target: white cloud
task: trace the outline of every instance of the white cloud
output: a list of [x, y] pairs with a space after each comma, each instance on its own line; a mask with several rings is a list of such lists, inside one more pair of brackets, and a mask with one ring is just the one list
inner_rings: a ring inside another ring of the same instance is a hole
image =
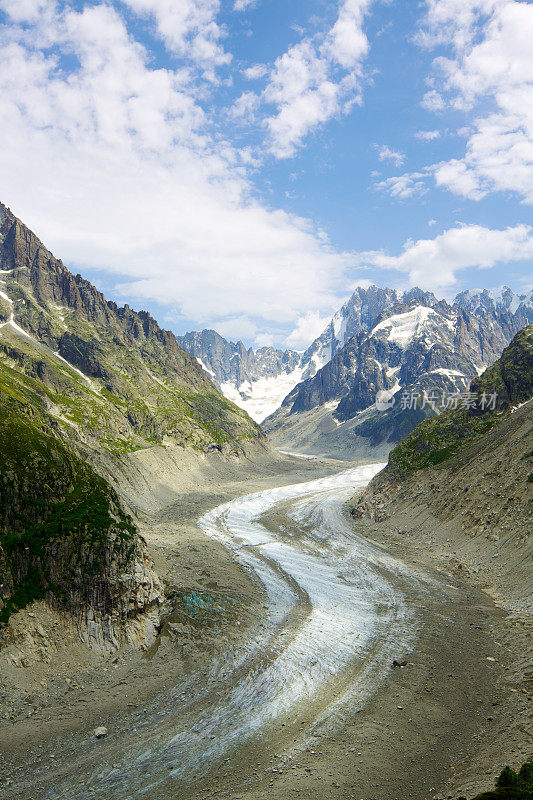
[[396, 256], [392, 256], [376, 251], [361, 254], [361, 259], [378, 267], [400, 271], [408, 274], [411, 285], [416, 285], [426, 289], [437, 289], [453, 285], [456, 281], [456, 272], [471, 267], [486, 269], [496, 265], [533, 258], [533, 229], [526, 225], [518, 225], [501, 230], [496, 230], [477, 225], [463, 225], [445, 231], [433, 239], [423, 239], [415, 242], [407, 241], [401, 254]]
[[375, 182], [374, 189], [386, 192], [392, 196], [391, 197], [403, 200], [416, 196], [420, 196], [424, 194], [428, 191], [427, 185], [428, 171], [422, 172], [404, 173], [403, 175], [393, 176], [381, 181]]
[[268, 68], [263, 64], [256, 64], [252, 66], [243, 70], [243, 74], [246, 79], [251, 80], [256, 80], [261, 78], [268, 74]]
[[311, 342], [319, 336], [323, 332], [330, 320], [330, 317], [323, 316], [317, 311], [312, 312], [308, 312], [298, 318], [295, 328], [287, 339], [287, 346], [293, 349], [302, 350], [308, 347]]
[[153, 16], [158, 33], [168, 49], [176, 55], [189, 58], [207, 71], [207, 76], [214, 80], [216, 68], [231, 61], [231, 55], [225, 52], [220, 42], [223, 37], [223, 31], [216, 21], [220, 6], [220, 0], [147, 0], [120, 0], [137, 14]]
[[533, 39], [533, 4], [512, 0], [428, 0], [428, 11], [424, 30], [419, 38], [425, 46], [446, 45], [451, 49], [451, 57], [435, 59], [435, 70], [440, 83], [440, 93], [434, 90], [428, 93], [426, 107], [431, 107], [431, 97], [435, 100], [435, 111], [446, 105], [474, 114], [465, 154], [434, 171], [437, 183], [458, 194], [477, 199], [492, 191], [514, 191], [526, 202], [533, 203], [533, 62], [531, 47]]
[[50, 0], [0, 0], [0, 10], [5, 11], [14, 22], [24, 22], [29, 23], [34, 22], [41, 18], [49, 12], [51, 6], [56, 4], [50, 2]]
[[404, 163], [405, 159], [405, 155], [398, 151], [391, 148], [387, 145], [379, 145], [375, 144], [374, 147], [378, 153], [378, 157], [380, 161], [389, 161], [393, 162], [396, 166], [400, 166]]
[[241, 315], [230, 319], [218, 319], [216, 328], [217, 332], [225, 338], [235, 341], [245, 339], [252, 339], [257, 333], [257, 325], [245, 315]]
[[441, 95], [435, 89], [426, 92], [421, 102], [421, 106], [427, 110], [435, 112], [440, 111], [444, 109], [445, 105], [444, 101]]
[[419, 139], [419, 140], [428, 142], [429, 141], [433, 141], [441, 137], [441, 133], [437, 130], [422, 130], [415, 133], [415, 138]]
[[275, 339], [272, 334], [264, 334], [260, 333], [255, 337], [254, 344], [255, 348], [270, 347], [276, 347]]
[[260, 102], [259, 97], [253, 92], [243, 92], [232, 105], [229, 112], [232, 117], [236, 119], [241, 118], [245, 118], [249, 120], [253, 119]]
[[312, 131], [335, 116], [348, 113], [355, 103], [360, 102], [360, 84], [362, 76], [362, 62], [370, 47], [363, 30], [364, 17], [373, 0], [343, 0], [339, 5], [338, 17], [331, 29], [324, 34], [311, 38], [304, 38], [276, 60], [263, 95], [264, 102], [277, 106], [277, 112], [266, 120], [270, 136], [270, 151], [280, 159], [292, 156], [305, 137]]
[[[39, 27], [41, 20], [0, 40], [0, 197], [67, 263], [82, 271], [88, 267], [107, 271], [130, 297], [157, 301], [185, 317], [212, 326], [245, 317], [254, 320], [249, 329], [280, 332], [311, 307], [327, 315], [343, 297], [350, 255], [335, 252], [311, 222], [276, 209], [267, 209], [252, 197], [244, 165], [251, 158], [210, 133], [205, 115], [190, 84], [188, 71], [154, 68], [144, 48], [130, 36], [118, 11], [105, 3], [57, 13], [51, 29]], [[77, 64], [69, 73], [60, 69], [55, 52], [75, 57]]]
[[328, 54], [331, 61], [336, 62], [345, 69], [358, 69], [361, 61], [367, 54], [369, 47], [369, 43], [362, 29], [365, 15], [371, 4], [370, 0], [346, 0], [340, 3], [337, 21], [327, 35], [323, 48], [323, 52]]
[[238, 12], [245, 11], [254, 6], [260, 1], [258, 0], [235, 0], [234, 6], [234, 10]]

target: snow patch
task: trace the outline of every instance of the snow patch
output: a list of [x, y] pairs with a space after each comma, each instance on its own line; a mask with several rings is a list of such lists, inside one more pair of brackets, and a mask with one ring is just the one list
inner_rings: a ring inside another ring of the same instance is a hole
[[207, 374], [213, 379], [217, 378], [215, 374], [199, 357], [195, 357], [198, 363]]
[[369, 335], [373, 336], [380, 331], [388, 331], [387, 340], [396, 344], [403, 349], [407, 348], [413, 340], [421, 335], [425, 326], [432, 317], [440, 316], [433, 309], [423, 306], [418, 306], [410, 311], [392, 316], [376, 325]]
[[335, 338], [340, 344], [342, 346], [344, 345], [345, 341], [347, 325], [347, 319], [341, 312], [337, 312], [333, 318], [333, 327]]
[[245, 410], [254, 421], [261, 423], [279, 408], [283, 400], [302, 379], [303, 370], [300, 366], [288, 373], [282, 373], [275, 377], [261, 377], [255, 380], [243, 382], [238, 388], [231, 381], [223, 382], [220, 386], [223, 395], [236, 405]]
[[531, 401], [532, 398], [528, 398], [530, 399], [523, 402], [515, 406], [511, 409], [511, 413], [513, 413]]
[[437, 368], [424, 374], [433, 374], [438, 373], [450, 378], [457, 377], [466, 377], [463, 372], [456, 370], [447, 369], [443, 368]]
[[45, 345], [37, 340], [21, 328], [14, 320], [14, 316], [12, 311], [10, 318], [7, 322], [0, 324], [0, 329], [1, 329], [8, 325], [17, 333], [34, 344], [40, 349], [49, 353], [68, 366], [68, 368], [76, 373], [87, 383], [91, 390], [97, 394], [101, 394], [99, 388], [94, 384], [92, 380], [81, 371], [65, 359], [57, 352], [53, 351]]

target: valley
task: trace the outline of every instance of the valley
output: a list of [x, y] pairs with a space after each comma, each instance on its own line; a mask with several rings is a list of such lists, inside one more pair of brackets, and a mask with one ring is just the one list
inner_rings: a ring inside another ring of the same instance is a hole
[[[418, 289], [358, 288], [306, 352], [246, 348], [209, 330], [177, 337], [144, 312], [109, 301], [90, 282], [70, 272], [6, 206], [0, 205], [0, 748], [0, 784], [6, 800], [126, 800], [287, 799], [440, 800], [490, 789], [503, 761], [518, 766], [531, 756], [532, 460], [533, 331], [531, 295], [505, 291], [461, 294], [450, 304]], [[427, 398], [432, 391], [456, 397], [455, 407], [405, 406], [398, 398], [406, 393]], [[459, 402], [474, 397], [494, 397], [492, 403]]]
[[[490, 639], [491, 628], [500, 624], [501, 612], [459, 577], [397, 550], [393, 555], [354, 529], [342, 509], [359, 483], [361, 489], [381, 465], [352, 465], [295, 459], [274, 468], [277, 475], [247, 480], [248, 494], [202, 514], [214, 501], [207, 494], [187, 510], [181, 501], [165, 505], [142, 530], [167, 585], [175, 582], [204, 597], [223, 598], [226, 609], [219, 618], [179, 606], [170, 611], [155, 647], [143, 656], [123, 652], [102, 663], [63, 663], [62, 675], [53, 659], [45, 693], [39, 683], [26, 691], [32, 696], [24, 708], [39, 706], [39, 692], [47, 698], [29, 717], [2, 724], [5, 797], [64, 798], [154, 796], [160, 798], [252, 798], [256, 792], [277, 799], [310, 793], [328, 799], [360, 794], [384, 799], [399, 793], [421, 799], [453, 769], [460, 772], [466, 750], [483, 745], [487, 719], [506, 690], [501, 684], [503, 655]], [[220, 500], [243, 490], [242, 481], [214, 484]], [[91, 730], [102, 724], [109, 730], [103, 739], [95, 739]], [[183, 579], [187, 567], [195, 578], [203, 565], [201, 582]], [[406, 667], [393, 669], [392, 661], [408, 662]], [[473, 695], [468, 690], [473, 681], [479, 687]], [[260, 484], [282, 485], [265, 490]]]

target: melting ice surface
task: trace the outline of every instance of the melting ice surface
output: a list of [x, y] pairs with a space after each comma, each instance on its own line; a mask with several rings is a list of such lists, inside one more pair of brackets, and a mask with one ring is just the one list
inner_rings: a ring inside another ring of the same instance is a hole
[[[98, 797], [137, 798], [171, 790], [194, 775], [198, 777], [249, 739], [274, 731], [277, 725], [296, 722], [303, 711], [310, 723], [301, 737], [299, 750], [362, 706], [382, 680], [393, 658], [410, 646], [416, 633], [416, 621], [407, 607], [401, 589], [402, 581], [418, 581], [403, 564], [356, 535], [342, 511], [342, 504], [369, 481], [384, 465], [370, 464], [315, 481], [268, 490], [238, 498], [204, 515], [198, 523], [206, 534], [224, 543], [241, 563], [259, 576], [268, 596], [268, 612], [243, 649], [216, 664], [207, 678], [188, 680], [148, 710], [143, 728], [112, 759], [122, 761], [114, 768], [94, 770], [81, 791], [58, 787], [47, 797]], [[276, 509], [286, 515], [270, 521], [268, 530], [261, 522], [261, 516]]]

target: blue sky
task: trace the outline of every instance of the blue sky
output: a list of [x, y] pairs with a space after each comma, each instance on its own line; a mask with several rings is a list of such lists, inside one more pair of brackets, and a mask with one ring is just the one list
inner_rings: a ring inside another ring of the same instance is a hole
[[357, 284], [375, 283], [402, 288], [419, 285], [449, 299], [464, 288], [510, 286], [519, 293], [531, 288], [533, 269], [533, 4], [519, 0], [329, 0], [130, 0], [99, 2], [48, 0], [0, 0], [0, 196], [67, 265], [89, 277], [111, 298], [150, 310], [163, 325], [179, 333], [207, 326], [248, 343], [305, 347]]

